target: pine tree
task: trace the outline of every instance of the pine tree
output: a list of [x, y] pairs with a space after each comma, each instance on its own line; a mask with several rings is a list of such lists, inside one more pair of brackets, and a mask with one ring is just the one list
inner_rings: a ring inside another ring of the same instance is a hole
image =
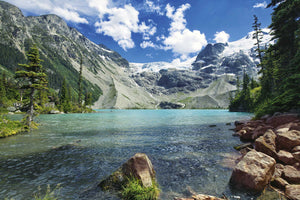
[[262, 31], [260, 25], [261, 27], [261, 23], [258, 22], [258, 19], [256, 15], [254, 15], [254, 22], [252, 28], [253, 26], [254, 31], [253, 35], [253, 39], [257, 40], [255, 41], [257, 42], [253, 45], [255, 45], [258, 47], [254, 50], [258, 53], [258, 57], [260, 61], [261, 64], [262, 60], [262, 53], [261, 46], [263, 35]]
[[7, 101], [6, 93], [5, 84], [6, 80], [5, 82], [5, 76], [3, 71], [2, 75], [2, 79], [0, 81], [0, 107], [5, 107], [5, 105]]
[[85, 99], [85, 105], [88, 106], [92, 105], [92, 93], [90, 92], [86, 92]]
[[64, 77], [63, 81], [60, 91], [60, 100], [59, 98], [61, 110], [65, 112], [70, 112], [71, 110], [71, 99], [69, 86], [67, 84], [65, 79]]
[[236, 78], [236, 82], [237, 92], [241, 91], [240, 90], [240, 80], [238, 76]]
[[29, 106], [25, 122], [28, 127], [31, 128], [32, 123], [34, 115], [34, 105], [35, 101], [34, 96], [36, 91], [39, 90], [47, 89], [47, 78], [46, 80], [47, 75], [43, 72], [43, 66], [40, 64], [42, 60], [41, 60], [39, 55], [39, 51], [36, 45], [32, 46], [34, 47], [31, 47], [27, 55], [29, 62], [29, 64], [19, 64], [19, 66], [23, 67], [23, 70], [20, 70], [16, 71], [16, 78], [23, 79], [26, 81], [22, 86], [23, 89], [29, 90], [29, 100], [30, 98]]
[[79, 73], [78, 88], [78, 92], [79, 90], [78, 95], [78, 103], [80, 109], [82, 106], [82, 70], [83, 70], [82, 66], [83, 62], [82, 60], [82, 56], [81, 55], [80, 62], [80, 68]]

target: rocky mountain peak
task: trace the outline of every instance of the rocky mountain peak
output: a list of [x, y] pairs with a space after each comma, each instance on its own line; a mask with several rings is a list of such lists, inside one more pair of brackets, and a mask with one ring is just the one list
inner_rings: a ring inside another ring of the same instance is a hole
[[0, 1], [0, 13], [4, 13], [8, 16], [19, 18], [23, 18], [25, 16], [21, 13], [23, 12], [17, 7], [13, 5], [3, 1]]
[[198, 55], [196, 59], [196, 61], [202, 59], [206, 57], [212, 56], [216, 56], [224, 51], [225, 47], [229, 45], [226, 43], [227, 44], [221, 43], [217, 43], [215, 44], [208, 44]]

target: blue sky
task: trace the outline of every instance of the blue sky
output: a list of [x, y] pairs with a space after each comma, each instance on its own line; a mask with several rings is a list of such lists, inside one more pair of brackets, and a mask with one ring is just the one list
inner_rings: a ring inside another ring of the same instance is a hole
[[175, 60], [184, 61], [196, 55], [204, 47], [209, 43], [233, 41], [237, 40], [245, 36], [248, 32], [252, 31], [253, 15], [257, 15], [259, 20], [262, 24], [262, 28], [267, 27], [271, 22], [271, 9], [266, 7], [270, 0], [172, 0], [58, 0], [6, 0], [6, 1], [19, 7], [23, 12], [25, 16], [31, 15], [56, 14], [65, 19], [69, 25], [76, 28], [87, 37], [94, 42], [98, 44], [103, 44], [109, 48], [118, 52], [130, 62], [145, 62], [164, 61], [171, 62]]

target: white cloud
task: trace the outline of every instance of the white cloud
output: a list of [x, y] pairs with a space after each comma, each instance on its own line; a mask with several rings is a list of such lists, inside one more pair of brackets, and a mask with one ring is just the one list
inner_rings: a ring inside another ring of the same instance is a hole
[[166, 16], [171, 19], [171, 22], [169, 30], [169, 36], [165, 38], [162, 37], [163, 41], [162, 41], [165, 46], [164, 49], [167, 50], [172, 50], [175, 54], [179, 55], [181, 59], [187, 59], [191, 53], [195, 53], [201, 50], [203, 46], [207, 45], [207, 41], [204, 34], [200, 34], [202, 33], [198, 30], [194, 30], [192, 31], [186, 28], [186, 20], [183, 12], [190, 8], [190, 4], [182, 4], [179, 8], [175, 10], [175, 8], [167, 4], [166, 9]]
[[217, 42], [215, 43], [227, 43], [230, 37], [230, 35], [224, 31], [220, 31], [222, 32], [216, 32], [214, 40]]
[[160, 5], [156, 5], [153, 1], [149, 0], [145, 0], [147, 1], [145, 3], [147, 7], [147, 11], [150, 12], [155, 12], [160, 15], [162, 15], [165, 13], [161, 11], [161, 7]]
[[252, 7], [255, 8], [266, 8], [267, 6], [267, 2], [265, 1], [261, 3], [257, 3]]
[[156, 45], [151, 41], [143, 41], [140, 45], [140, 47], [144, 49], [149, 47], [154, 48], [158, 48], [157, 45]]
[[81, 23], [88, 24], [88, 21], [84, 18], [80, 17], [78, 13], [74, 11], [70, 11], [70, 10], [57, 7], [53, 9], [53, 13], [63, 18], [68, 21], [71, 21], [77, 23]]
[[110, 36], [125, 50], [135, 47], [134, 40], [133, 42], [131, 33], [139, 33], [143, 34], [144, 39], [150, 39], [150, 36], [154, 35], [156, 31], [156, 27], [151, 24], [147, 26], [145, 22], [139, 23], [139, 13], [131, 4], [127, 4], [122, 7], [114, 7], [112, 0], [103, 0], [99, 5], [97, 0], [90, 0], [89, 6], [93, 7], [97, 9], [99, 13], [99, 21], [95, 25], [97, 29], [95, 30], [99, 33], [103, 33], [105, 35]]

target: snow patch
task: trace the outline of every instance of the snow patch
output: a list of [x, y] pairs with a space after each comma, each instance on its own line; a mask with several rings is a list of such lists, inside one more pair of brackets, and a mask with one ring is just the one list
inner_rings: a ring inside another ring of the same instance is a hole
[[176, 59], [171, 62], [160, 62], [142, 63], [130, 63], [130, 68], [132, 73], [141, 73], [146, 71], [149, 72], [158, 72], [163, 69], [174, 69], [174, 68], [178, 70], [191, 70], [192, 68], [192, 63], [195, 61], [196, 57], [197, 56], [190, 58], [183, 62], [178, 59]]

